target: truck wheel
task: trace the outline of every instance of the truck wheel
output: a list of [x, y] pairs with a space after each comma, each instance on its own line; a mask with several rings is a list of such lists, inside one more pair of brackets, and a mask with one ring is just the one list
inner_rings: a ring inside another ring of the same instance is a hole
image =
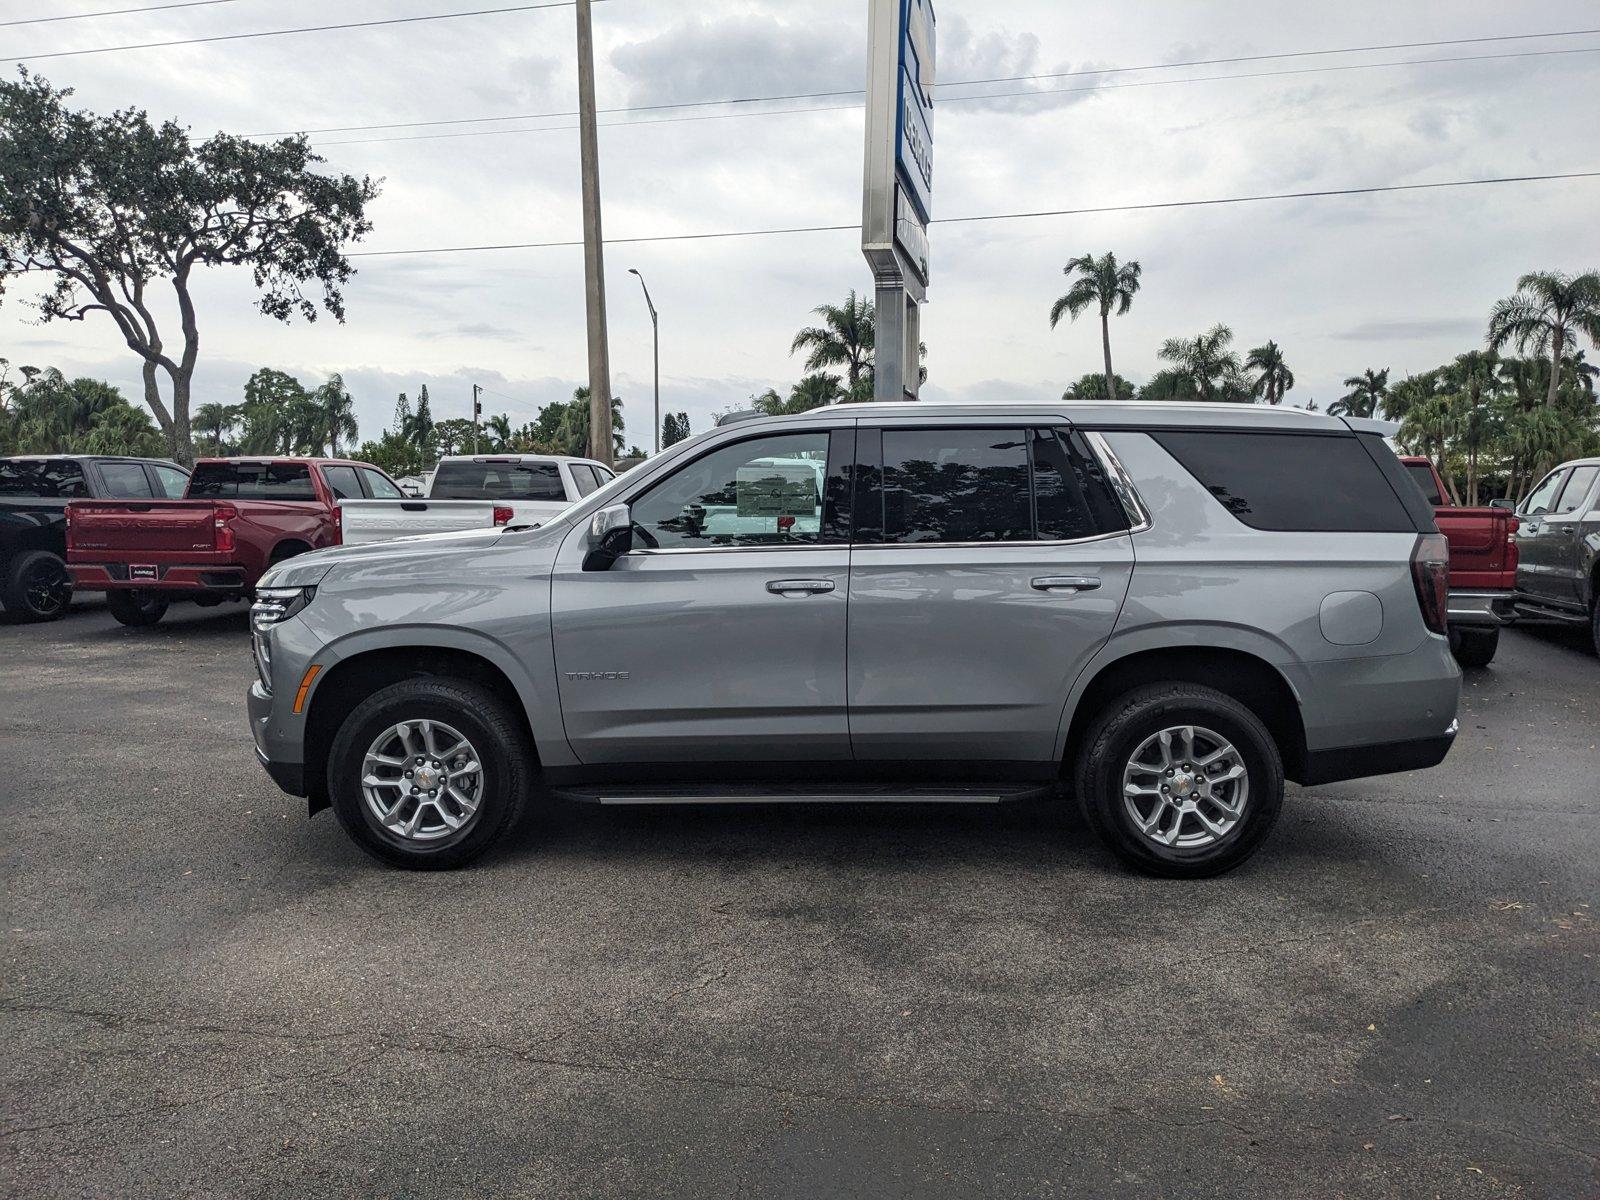
[[1238, 866], [1254, 853], [1275, 825], [1281, 806], [1284, 784], [1281, 757], [1272, 736], [1254, 712], [1221, 691], [1187, 682], [1142, 686], [1115, 699], [1087, 733], [1075, 772], [1075, 791], [1088, 823], [1119, 858], [1142, 872], [1176, 879], [1217, 876]]
[[112, 590], [107, 593], [107, 603], [113, 617], [124, 626], [135, 627], [152, 626], [160, 622], [169, 606], [169, 602], [143, 590], [124, 590]]
[[1498, 628], [1485, 630], [1467, 629], [1452, 632], [1450, 639], [1452, 652], [1458, 664], [1465, 668], [1480, 668], [1488, 666], [1496, 655], [1500, 632]]
[[533, 779], [534, 754], [519, 717], [493, 691], [471, 682], [435, 677], [408, 679], [379, 690], [355, 707], [343, 722], [331, 746], [328, 764], [329, 797], [338, 819], [351, 838], [370, 855], [392, 865], [412, 869], [447, 869], [465, 865], [490, 849], [520, 819]]
[[25, 620], [38, 622], [54, 620], [63, 615], [70, 605], [72, 594], [71, 580], [64, 563], [57, 555], [45, 550], [35, 550], [20, 554], [9, 565], [0, 588], [0, 597], [7, 611], [17, 614]]

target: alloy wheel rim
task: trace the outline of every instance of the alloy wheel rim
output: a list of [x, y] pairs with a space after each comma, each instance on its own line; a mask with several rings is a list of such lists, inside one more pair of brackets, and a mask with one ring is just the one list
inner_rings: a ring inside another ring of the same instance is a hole
[[1231, 742], [1214, 731], [1195, 725], [1179, 725], [1162, 729], [1146, 738], [1129, 757], [1123, 773], [1123, 805], [1138, 834], [1162, 850], [1194, 851], [1213, 847], [1237, 831], [1249, 804], [1249, 772], [1241, 755]]
[[450, 725], [428, 719], [399, 722], [382, 731], [371, 743], [363, 761], [361, 787], [369, 811], [383, 829], [404, 841], [431, 842], [461, 834], [477, 819], [485, 795], [486, 777], [480, 756], [467, 737]]
[[64, 606], [70, 593], [69, 580], [65, 568], [53, 563], [45, 562], [33, 568], [24, 584], [24, 594], [28, 604], [36, 613], [53, 613]]

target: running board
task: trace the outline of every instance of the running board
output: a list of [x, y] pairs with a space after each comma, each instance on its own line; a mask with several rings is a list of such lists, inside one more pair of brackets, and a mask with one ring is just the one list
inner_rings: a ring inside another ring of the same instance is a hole
[[764, 787], [729, 785], [702, 786], [612, 785], [555, 788], [554, 794], [573, 801], [614, 806], [639, 805], [818, 804], [849, 803], [992, 804], [1047, 797], [1053, 790], [1053, 785], [1011, 784], [938, 787], [834, 784], [811, 787]]
[[1589, 623], [1586, 615], [1524, 599], [1518, 599], [1513, 606], [1519, 619], [1552, 622], [1569, 625], [1583, 625]]

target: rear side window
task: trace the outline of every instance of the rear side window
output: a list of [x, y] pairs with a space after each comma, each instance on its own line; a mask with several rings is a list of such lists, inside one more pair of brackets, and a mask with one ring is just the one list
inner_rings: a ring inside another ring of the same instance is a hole
[[314, 501], [316, 496], [308, 465], [303, 463], [202, 463], [196, 466], [191, 479], [188, 494], [189, 498], [291, 501]]
[[154, 498], [154, 493], [142, 464], [135, 462], [103, 462], [98, 464], [108, 497], [124, 499]]
[[1406, 463], [1405, 468], [1430, 505], [1436, 507], [1442, 506], [1444, 502], [1439, 490], [1432, 470], [1428, 464]]
[[174, 467], [161, 464], [152, 464], [151, 466], [163, 495], [170, 499], [183, 498], [187, 487], [189, 477], [187, 473]]
[[362, 499], [363, 495], [355, 469], [348, 466], [328, 466], [323, 469], [324, 480], [337, 499]]
[[599, 487], [599, 482], [593, 469], [585, 464], [571, 463], [569, 466], [575, 486], [580, 497], [587, 496]]
[[1413, 532], [1418, 527], [1381, 467], [1354, 436], [1218, 431], [1152, 431], [1153, 438], [1173, 455], [1226, 509], [1247, 526], [1266, 531], [1343, 532]]
[[405, 498], [404, 494], [397, 486], [378, 470], [368, 467], [361, 467], [360, 472], [373, 499], [398, 500]]
[[514, 461], [461, 460], [443, 462], [437, 470], [430, 491], [431, 499], [496, 499], [538, 501], [563, 501], [566, 497], [556, 463], [522, 463]]
[[1019, 428], [972, 429], [945, 428], [926, 430], [883, 429], [882, 435], [883, 542], [893, 543], [946, 543], [1032, 540], [1033, 534], [1029, 479], [1028, 430]]
[[72, 460], [0, 460], [0, 496], [32, 498], [64, 498], [87, 497], [88, 491], [81, 466]]
[[1565, 477], [1565, 469], [1558, 469], [1540, 483], [1527, 499], [1519, 511], [1524, 515], [1533, 516], [1542, 515], [1550, 511], [1558, 489]]
[[1563, 515], [1575, 512], [1582, 506], [1596, 477], [1600, 472], [1600, 467], [1590, 466], [1580, 466], [1574, 468], [1563, 490], [1554, 510], [1555, 515]]
[[1037, 534], [1038, 540], [1075, 540], [1129, 528], [1128, 516], [1114, 492], [1098, 459], [1093, 455], [1081, 434], [1066, 430], [1034, 430], [1032, 455]]

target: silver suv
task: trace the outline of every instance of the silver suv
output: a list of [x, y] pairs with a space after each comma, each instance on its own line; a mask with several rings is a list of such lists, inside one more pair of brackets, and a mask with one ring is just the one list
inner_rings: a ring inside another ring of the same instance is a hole
[[259, 758], [280, 787], [334, 813], [363, 849], [400, 867], [455, 867], [489, 850], [530, 806], [552, 794], [603, 804], [914, 800], [981, 803], [1069, 792], [1108, 846], [1132, 866], [1169, 877], [1214, 875], [1242, 863], [1272, 830], [1288, 779], [1311, 784], [1431, 766], [1443, 760], [1455, 734], [1460, 681], [1445, 635], [1448, 553], [1429, 508], [1379, 434], [1355, 422], [1283, 409], [1169, 404], [936, 405], [851, 405], [722, 426], [677, 445], [536, 527], [478, 531], [317, 552], [288, 560], [263, 577], [251, 618], [259, 676], [248, 701]]

